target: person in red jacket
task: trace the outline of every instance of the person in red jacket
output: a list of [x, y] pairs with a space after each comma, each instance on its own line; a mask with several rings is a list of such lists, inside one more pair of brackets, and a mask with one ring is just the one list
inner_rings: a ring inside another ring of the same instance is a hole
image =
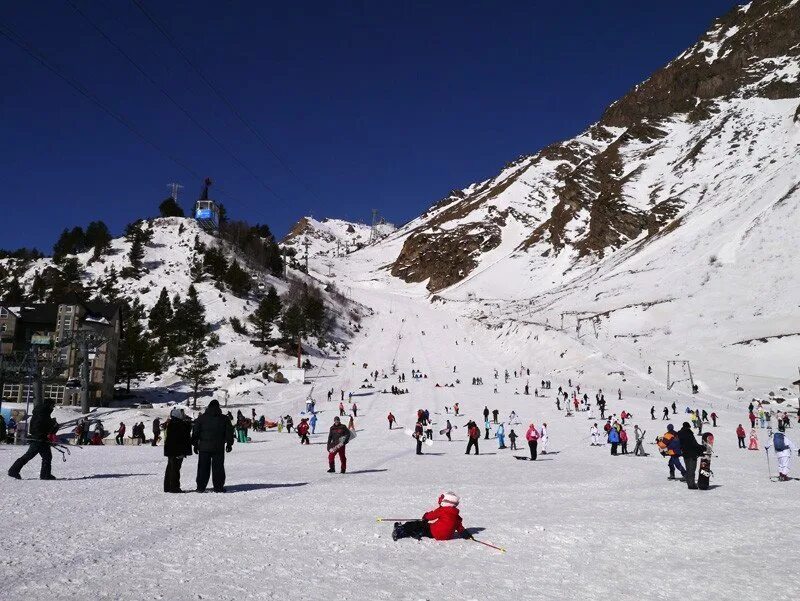
[[396, 421], [396, 419], [394, 415], [390, 412], [387, 417], [389, 424], [389, 430], [393, 429], [393, 426]]
[[309, 427], [308, 418], [302, 418], [296, 429], [297, 434], [300, 438], [300, 443], [308, 445], [310, 444], [308, 435]]
[[739, 424], [736, 430], [736, 434], [738, 439], [738, 444], [739, 448], [746, 449], [745, 440], [746, 433], [744, 428], [743, 428], [742, 424]]
[[423, 537], [432, 538], [439, 540], [450, 540], [456, 532], [463, 534], [465, 538], [473, 538], [464, 528], [458, 507], [461, 499], [453, 492], [447, 492], [440, 495], [437, 508], [424, 514], [422, 519], [403, 523], [395, 522], [392, 537], [395, 541], [401, 538], [412, 537], [419, 540]]

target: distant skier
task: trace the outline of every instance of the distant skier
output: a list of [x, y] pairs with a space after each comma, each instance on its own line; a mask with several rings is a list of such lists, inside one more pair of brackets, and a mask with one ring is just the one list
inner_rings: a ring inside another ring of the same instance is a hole
[[511, 443], [510, 448], [512, 450], [517, 450], [517, 448], [516, 441], [518, 437], [513, 428], [510, 431], [509, 435], [509, 439]]
[[651, 420], [655, 420], [656, 419], [655, 414], [655, 408], [653, 404], [651, 407], [650, 413], [651, 415]]
[[473, 538], [465, 529], [458, 508], [461, 499], [454, 493], [449, 491], [439, 496], [437, 508], [424, 514], [421, 520], [410, 521], [405, 523], [395, 522], [392, 537], [396, 541], [402, 538], [409, 537], [419, 540], [424, 537], [439, 540], [451, 540], [456, 532], [463, 534], [465, 538]]
[[756, 430], [755, 428], [752, 428], [749, 437], [748, 450], [759, 450], [759, 442]]
[[339, 417], [334, 417], [333, 424], [330, 429], [327, 444], [329, 468], [328, 473], [335, 473], [335, 458], [338, 454], [341, 464], [341, 474], [346, 472], [346, 462], [345, 448], [351, 437], [351, 432], [347, 427], [342, 424]]
[[309, 433], [309, 427], [308, 418], [302, 418], [296, 429], [297, 434], [300, 438], [300, 444], [304, 444], [309, 445], [310, 443], [308, 435]]
[[601, 441], [600, 434], [597, 423], [594, 423], [590, 429], [590, 433], [591, 441], [590, 446], [602, 446]]
[[309, 421], [309, 422], [311, 429], [311, 433], [315, 435], [315, 429], [318, 419], [316, 415], [317, 414], [312, 414], [312, 416]]
[[713, 411], [710, 415], [710, 416], [712, 423], [712, 427], [717, 427], [717, 414], [714, 412]]
[[446, 420], [446, 425], [444, 429], [444, 433], [448, 440], [448, 441], [452, 441], [451, 437], [451, 433], [452, 427], [450, 420]]
[[412, 436], [416, 439], [416, 455], [422, 455], [422, 444], [424, 439], [423, 424], [419, 421], [415, 424], [415, 428]]
[[393, 426], [396, 421], [396, 418], [390, 411], [387, 417], [387, 418], [389, 425], [389, 429], [392, 430]]
[[159, 418], [155, 418], [152, 423], [152, 434], [153, 432], [152, 446], [157, 446], [157, 444], [160, 439], [160, 423], [161, 423]]
[[533, 423], [531, 423], [526, 433], [526, 440], [527, 440], [532, 461], [535, 461], [537, 458], [537, 452], [538, 440], [540, 436], [538, 431]]
[[492, 410], [493, 423], [496, 424], [498, 423], [499, 411], [498, 409], [493, 409], [495, 410]]
[[345, 409], [343, 403], [344, 402], [340, 402], [339, 407], [339, 416], [341, 417], [345, 416]]
[[738, 441], [738, 448], [746, 449], [745, 438], [746, 434], [745, 430], [741, 424], [739, 424], [736, 430], [736, 434]]
[[662, 422], [663, 421], [665, 421], [669, 419], [669, 408], [665, 406], [663, 410]]
[[358, 408], [356, 403], [353, 403], [351, 409], [352, 409], [353, 417], [357, 417], [357, 414]]
[[498, 441], [498, 448], [503, 449], [507, 448], [505, 445], [505, 434], [504, 423], [499, 423], [496, 432], [496, 437]]
[[669, 458], [668, 464], [669, 472], [668, 480], [675, 480], [675, 472], [676, 468], [681, 473], [682, 477], [685, 476], [685, 470], [680, 460], [681, 452], [681, 448], [680, 441], [676, 433], [672, 424], [668, 424], [666, 433], [657, 439], [657, 443], [662, 455]]
[[489, 412], [488, 406], [485, 406], [484, 411], [483, 409], [483, 414], [485, 422], [488, 422], [489, 418], [490, 410]]
[[479, 455], [479, 448], [480, 430], [477, 425], [474, 421], [469, 421], [466, 426], [467, 428], [468, 439], [468, 443], [465, 454], [469, 454], [471, 449], [474, 448], [475, 450], [475, 455]]
[[490, 427], [490, 423], [488, 419], [488, 417], [485, 421], [485, 440], [489, 440]]
[[126, 430], [126, 425], [122, 422], [120, 422], [118, 430], [115, 431], [116, 436], [115, 441], [117, 445], [124, 445], [124, 438]]
[[776, 432], [773, 436], [773, 446], [778, 464], [778, 473], [779, 481], [787, 481], [791, 479], [788, 474], [790, 469], [791, 455], [797, 451], [797, 447], [791, 439], [783, 432]]
[[608, 441], [611, 445], [611, 455], [615, 456], [619, 453], [617, 451], [620, 441], [620, 433], [616, 426], [611, 427], [608, 431]]
[[539, 440], [541, 448], [541, 454], [544, 455], [548, 453], [549, 437], [547, 426], [547, 423], [543, 423], [539, 431], [540, 436]]

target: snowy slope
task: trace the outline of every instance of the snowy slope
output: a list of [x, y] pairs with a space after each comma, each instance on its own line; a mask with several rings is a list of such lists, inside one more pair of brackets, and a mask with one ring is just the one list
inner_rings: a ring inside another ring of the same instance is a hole
[[304, 261], [307, 249], [309, 256], [317, 257], [333, 257], [348, 254], [364, 247], [385, 237], [396, 230], [394, 225], [383, 222], [376, 224], [374, 235], [371, 226], [361, 223], [347, 221], [339, 219], [325, 219], [321, 221], [317, 220], [312, 217], [302, 217], [281, 242], [282, 247], [293, 249], [298, 262]]
[[[192, 280], [190, 269], [196, 257], [195, 238], [210, 248], [219, 245], [229, 260], [235, 257], [256, 283], [254, 291], [242, 299], [226, 289], [220, 289], [210, 277], [194, 284], [212, 332], [219, 336], [221, 345], [209, 350], [209, 362], [219, 365], [212, 387], [241, 392], [242, 387], [255, 390], [263, 384], [260, 378], [248, 376], [232, 381], [227, 377], [229, 365], [235, 360], [239, 366], [254, 368], [270, 361], [289, 368], [297, 360], [279, 351], [263, 354], [251, 344], [251, 337], [234, 332], [230, 325], [231, 316], [245, 323], [257, 306], [259, 295], [272, 285], [281, 296], [290, 288], [287, 282], [262, 270], [250, 267], [236, 249], [202, 230], [192, 218], [155, 218], [148, 223], [153, 239], [145, 245], [143, 262], [146, 272], [139, 277], [119, 278], [116, 288], [119, 297], [138, 298], [147, 315], [165, 286], [171, 298], [176, 292], [184, 299]], [[130, 243], [121, 237], [113, 240], [109, 254], [93, 262], [91, 250], [77, 256], [83, 271], [83, 284], [89, 290], [96, 290], [112, 268], [119, 273], [129, 264]], [[165, 387], [170, 387], [170, 398], [182, 398], [186, 390], [182, 381], [175, 375], [176, 363], [164, 375], [143, 379], [136, 394], [146, 397], [165, 397]], [[346, 343], [353, 334], [350, 312], [360, 313], [363, 309], [339, 297], [325, 294], [329, 309], [338, 318], [338, 326], [332, 337], [337, 344]], [[35, 274], [53, 267], [52, 259], [44, 258], [29, 263], [20, 279], [22, 285], [29, 290]], [[320, 350], [310, 343], [306, 347], [314, 363], [322, 362]], [[291, 277], [302, 280], [309, 279], [305, 274], [290, 269]], [[280, 335], [277, 327], [273, 334]], [[12, 260], [0, 260], [7, 264]]]

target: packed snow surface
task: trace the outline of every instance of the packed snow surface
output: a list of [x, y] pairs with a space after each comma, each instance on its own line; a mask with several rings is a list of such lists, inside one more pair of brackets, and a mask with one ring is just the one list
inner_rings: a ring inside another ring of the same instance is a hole
[[[300, 446], [296, 434], [251, 432], [252, 443], [236, 445], [226, 459], [228, 493], [170, 495], [161, 492], [165, 462], [162, 447], [136, 446], [72, 447], [66, 464], [54, 455], [55, 482], [38, 481], [38, 458], [23, 470], [23, 480], [0, 479], [4, 511], [2, 599], [308, 599], [582, 599], [794, 599], [798, 582], [789, 560], [800, 536], [794, 515], [800, 482], [770, 482], [765, 452], [738, 450], [734, 429], [745, 421], [746, 405], [760, 383], [738, 394], [727, 375], [708, 394], [690, 395], [686, 381], [666, 391], [664, 364], [621, 366], [615, 359], [584, 346], [561, 358], [556, 347], [524, 343], [415, 295], [350, 279], [353, 297], [376, 310], [343, 358], [319, 361], [308, 385], [263, 384], [258, 400], [232, 393], [228, 408], [249, 415], [251, 406], [271, 420], [291, 412], [297, 421], [304, 399], [313, 391], [320, 417], [311, 446]], [[668, 423], [660, 420], [662, 407], [676, 400], [679, 410], [669, 421], [680, 428], [687, 404], [719, 413], [711, 491], [691, 491], [678, 481], [667, 481], [667, 465], [652, 442]], [[554, 395], [570, 379], [592, 398], [602, 387], [611, 413], [633, 412], [633, 423], [646, 429], [648, 457], [610, 456], [608, 446], [589, 447], [591, 419], [586, 411], [569, 418], [555, 408]], [[378, 523], [375, 518], [416, 518], [434, 506], [440, 493], [449, 490], [460, 494], [463, 520], [478, 538], [507, 549], [505, 554], [471, 541], [391, 540], [391, 523]], [[348, 474], [327, 474], [326, 434], [338, 407], [340, 389], [355, 394], [357, 438], [347, 447]], [[500, 410], [500, 419], [519, 434], [520, 451], [499, 450], [495, 438], [480, 441], [481, 456], [465, 456], [465, 423], [469, 417], [483, 426], [483, 406]], [[143, 420], [149, 433], [151, 419], [168, 415], [168, 406], [151, 409], [102, 409], [106, 430]], [[435, 420], [434, 445], [416, 457], [413, 439], [406, 435], [418, 408], [428, 408]], [[524, 436], [528, 423], [548, 423], [551, 452], [535, 462], [514, 460], [526, 454]], [[390, 374], [393, 362], [407, 378], [408, 395], [379, 394], [398, 380]], [[182, 488], [193, 491], [196, 457], [184, 462]], [[3, 444], [0, 451], [6, 466], [24, 449]], [[374, 368], [387, 374], [370, 389], [359, 388]], [[448, 417], [457, 428], [450, 443], [437, 434]], [[392, 410], [402, 427], [389, 431], [386, 417]], [[542, 379], [552, 380], [552, 389], [533, 396]], [[61, 408], [56, 415], [62, 423], [78, 415]], [[457, 401], [463, 417], [444, 414]], [[428, 378], [412, 381], [411, 369], [419, 369]], [[520, 424], [507, 424], [512, 409], [520, 415]], [[483, 377], [484, 386], [471, 386], [472, 377]], [[650, 405], [656, 405], [657, 421], [650, 421]], [[524, 365], [532, 374], [514, 378]], [[329, 388], [335, 391], [333, 403], [325, 400]], [[521, 394], [529, 379], [531, 396]]]

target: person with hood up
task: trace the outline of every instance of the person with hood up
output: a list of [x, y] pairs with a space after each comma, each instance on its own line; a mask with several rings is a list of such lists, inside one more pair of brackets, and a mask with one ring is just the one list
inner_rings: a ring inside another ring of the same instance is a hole
[[439, 496], [437, 508], [424, 514], [421, 520], [410, 521], [405, 523], [395, 522], [392, 534], [393, 541], [403, 538], [410, 537], [419, 540], [424, 537], [442, 541], [452, 539], [456, 532], [463, 534], [465, 538], [473, 538], [464, 528], [458, 507], [461, 499], [453, 492], [449, 491]]
[[191, 423], [181, 408], [173, 408], [166, 426], [166, 435], [164, 445], [164, 455], [168, 459], [164, 479], [164, 493], [179, 493], [183, 492], [180, 485], [180, 470], [185, 457], [192, 455], [191, 434]]
[[12, 464], [8, 471], [9, 476], [16, 479], [21, 479], [21, 469], [32, 459], [37, 455], [41, 455], [40, 480], [56, 480], [51, 472], [52, 462], [52, 451], [48, 436], [52, 431], [57, 431], [58, 426], [51, 417], [55, 404], [49, 400], [45, 400], [35, 405], [29, 423], [27, 434], [29, 445], [28, 450]]
[[233, 444], [234, 429], [230, 420], [223, 415], [218, 400], [211, 400], [205, 411], [194, 423], [191, 440], [194, 452], [199, 455], [196, 480], [197, 492], [205, 492], [210, 475], [211, 476], [214, 492], [225, 492], [225, 481], [224, 456], [225, 452], [231, 452]]
[[756, 429], [752, 427], [749, 437], [748, 450], [759, 450], [759, 442]]
[[498, 449], [506, 449], [505, 440], [505, 431], [503, 423], [499, 423], [496, 432], [496, 437], [498, 441]]
[[309, 431], [309, 427], [308, 418], [302, 418], [296, 429], [297, 434], [300, 438], [300, 444], [304, 444], [309, 445], [310, 443], [308, 435]]
[[697, 468], [698, 458], [703, 454], [705, 450], [704, 446], [698, 443], [691, 428], [690, 422], [684, 422], [681, 429], [678, 433], [681, 448], [681, 452], [684, 458], [686, 470], [685, 475], [688, 489], [698, 489], [695, 479]]
[[611, 455], [615, 456], [619, 453], [617, 451], [620, 441], [620, 430], [615, 425], [608, 430], [608, 442], [611, 446]]
[[345, 451], [346, 445], [349, 441], [351, 436], [350, 430], [341, 422], [339, 417], [334, 417], [333, 424], [330, 429], [327, 444], [329, 466], [328, 473], [335, 473], [335, 458], [337, 454], [340, 459], [342, 474], [346, 473], [346, 465], [347, 463]]
[[538, 440], [540, 436], [538, 431], [533, 423], [531, 423], [526, 433], [526, 439], [528, 443], [529, 448], [532, 462], [537, 459], [537, 452]]

